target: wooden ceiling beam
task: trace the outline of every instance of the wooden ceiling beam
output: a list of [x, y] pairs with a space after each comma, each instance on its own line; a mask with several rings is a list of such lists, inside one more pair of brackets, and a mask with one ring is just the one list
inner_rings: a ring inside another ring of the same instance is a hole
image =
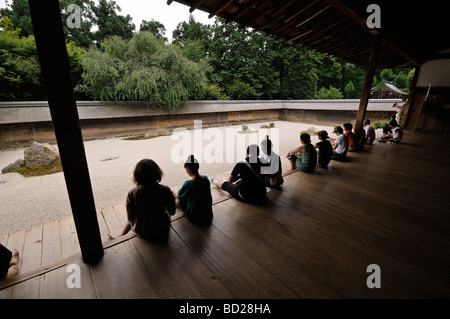
[[198, 0], [190, 7], [189, 12], [191, 13], [195, 10], [201, 5], [202, 5], [205, 0]]
[[382, 35], [384, 40], [399, 54], [401, 55], [412, 63], [418, 66], [419, 62], [416, 59], [399, 47], [392, 41], [385, 36], [381, 34], [379, 30], [375, 28], [371, 29], [367, 26], [367, 22], [339, 0], [323, 0], [331, 5], [337, 10], [344, 14], [347, 17], [352, 20], [369, 33], [376, 35]]
[[[314, 4], [318, 2], [318, 0], [316, 0], [314, 1], [305, 7], [298, 11], [297, 11], [292, 15], [288, 16], [286, 20], [283, 20], [284, 26], [277, 30], [273, 30], [273, 33], [280, 32], [285, 29], [292, 25], [295, 21], [288, 22], [303, 12], [307, 10], [313, 6]], [[269, 25], [271, 24], [270, 22]], [[265, 27], [267, 27], [266, 25]]]
[[305, 36], [311, 33], [312, 32], [314, 32], [314, 30], [310, 30], [297, 36], [289, 39], [286, 39], [287, 42], [293, 42], [299, 39], [300, 38]]
[[[256, 0], [250, 3], [241, 10], [235, 15], [231, 18], [235, 21], [242, 15], [249, 11], [251, 9], [256, 9], [256, 8], [260, 1]], [[266, 1], [262, 2], [265, 3], [265, 2]]]
[[[304, 20], [295, 26], [296, 27], [291, 28], [286, 32], [280, 35], [279, 36], [279, 37], [284, 38], [290, 33], [294, 31], [300, 27], [313, 19], [331, 7], [331, 5], [329, 5], [314, 14], [305, 20]], [[296, 23], [296, 21], [292, 21], [290, 24]]]
[[230, 6], [230, 5], [233, 1], [234, 0], [230, 0], [228, 1], [221, 7], [217, 10], [211, 13], [209, 13], [211, 14], [207, 17], [211, 19], [213, 17], [217, 15], [228, 7]]

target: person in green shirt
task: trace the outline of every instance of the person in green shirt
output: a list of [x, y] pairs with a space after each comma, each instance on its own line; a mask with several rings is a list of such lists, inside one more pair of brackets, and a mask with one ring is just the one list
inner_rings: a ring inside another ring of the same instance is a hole
[[301, 145], [288, 152], [286, 156], [290, 161], [291, 165], [291, 170], [295, 169], [304, 172], [313, 173], [317, 162], [317, 155], [316, 151], [314, 147], [311, 143], [311, 139], [309, 133], [302, 133], [300, 136], [300, 141]]
[[213, 217], [212, 200], [210, 182], [207, 176], [201, 176], [199, 173], [199, 164], [193, 155], [190, 155], [184, 165], [187, 173], [192, 179], [185, 181], [180, 189], [175, 195], [180, 201], [180, 206], [185, 213], [189, 221], [189, 222], [197, 224], [206, 224], [210, 223]]

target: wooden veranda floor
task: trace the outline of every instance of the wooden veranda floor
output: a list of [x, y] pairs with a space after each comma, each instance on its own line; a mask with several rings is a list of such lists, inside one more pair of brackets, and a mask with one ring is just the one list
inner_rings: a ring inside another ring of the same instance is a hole
[[[209, 298], [450, 298], [450, 213], [448, 176], [450, 172], [450, 139], [449, 135], [417, 134], [406, 132], [403, 144], [396, 145], [376, 143], [360, 153], [351, 153], [349, 162], [333, 162], [328, 169], [317, 169], [314, 174], [295, 172], [286, 176], [283, 191], [273, 190], [268, 194], [270, 200], [266, 206], [252, 206], [229, 199], [216, 188], [212, 189], [215, 199], [213, 223], [207, 227], [197, 227], [178, 214], [172, 224], [169, 240], [164, 243], [150, 242], [130, 235], [113, 241], [107, 240], [107, 232], [118, 232], [126, 218], [124, 204], [103, 209], [99, 214], [99, 222], [105, 245], [105, 255], [98, 264], [92, 266], [82, 263], [73, 220], [69, 218], [11, 234], [0, 239], [10, 249], [19, 248], [21, 255], [21, 274], [12, 281], [0, 282], [0, 298]], [[381, 272], [381, 288], [368, 289], [366, 282], [369, 274], [366, 267], [371, 264], [379, 265]], [[68, 288], [66, 281], [70, 274], [67, 270], [70, 264], [80, 265], [81, 288]]]

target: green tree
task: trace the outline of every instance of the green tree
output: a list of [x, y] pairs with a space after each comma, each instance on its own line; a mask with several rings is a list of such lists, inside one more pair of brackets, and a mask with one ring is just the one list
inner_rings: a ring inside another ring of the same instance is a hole
[[397, 75], [394, 79], [394, 84], [397, 88], [404, 89], [408, 89], [408, 81], [406, 75], [402, 72], [401, 72], [397, 74]]
[[391, 81], [393, 78], [394, 77], [393, 72], [391, 69], [383, 69], [380, 74], [382, 80], [387, 81]]
[[[60, 5], [64, 31], [66, 39], [70, 42], [71, 40], [78, 46], [87, 48], [92, 44], [95, 37], [91, 30], [95, 23], [95, 18], [93, 10], [95, 3], [91, 0], [60, 0]], [[22, 37], [33, 35], [32, 23], [27, 0], [13, 0], [11, 5], [7, 4], [7, 8], [4, 14], [8, 14], [14, 26], [21, 30], [19, 36]], [[74, 12], [68, 9], [71, 4], [76, 4], [79, 8], [80, 20], [80, 26], [71, 28], [68, 25], [67, 20]]]
[[122, 9], [117, 5], [115, 1], [99, 0], [98, 6], [94, 6], [92, 7], [95, 18], [95, 23], [99, 30], [94, 33], [94, 37], [98, 44], [104, 39], [111, 36], [118, 36], [124, 39], [130, 39], [133, 37], [133, 33], [135, 29], [135, 25], [132, 23], [132, 19], [130, 15], [124, 16], [118, 14]]
[[353, 81], [349, 81], [346, 85], [344, 89], [344, 91], [346, 94], [346, 98], [348, 99], [350, 95], [354, 92], [355, 88], [352, 82]]
[[184, 21], [179, 23], [176, 28], [172, 33], [173, 41], [194, 40], [201, 40], [205, 46], [210, 39], [211, 33], [209, 25], [206, 25], [196, 21], [194, 16], [190, 14], [188, 22]]
[[[95, 37], [94, 33], [91, 30], [95, 23], [95, 18], [93, 9], [95, 5], [94, 1], [90, 0], [60, 0], [61, 13], [63, 24], [63, 28], [65, 36], [68, 42], [73, 42], [77, 46], [85, 48], [89, 47], [94, 43]], [[76, 27], [70, 27], [69, 21], [75, 14], [80, 14], [79, 21], [80, 25]], [[78, 6], [79, 10], [74, 9], [70, 10], [73, 4]]]
[[132, 39], [125, 40], [117, 36], [108, 38], [100, 43], [102, 49], [90, 48], [82, 60], [83, 70], [83, 83], [76, 87], [77, 92], [83, 92], [95, 99], [105, 100], [146, 101], [153, 106], [166, 106], [173, 112], [185, 101], [205, 98], [206, 92], [206, 76], [202, 64], [196, 63], [184, 57], [178, 45], [166, 45], [162, 39], [149, 32], [135, 33]]
[[34, 38], [31, 36], [20, 38], [21, 29], [15, 29], [9, 17], [5, 17], [0, 22], [0, 100], [6, 101], [40, 99], [44, 99], [39, 63]]
[[213, 69], [209, 77], [210, 82], [215, 83], [224, 88], [227, 95], [233, 98], [237, 97], [235, 88], [242, 86], [246, 93], [247, 98], [257, 99], [261, 98], [266, 99], [271, 99], [279, 96], [280, 84], [280, 79], [279, 72], [274, 66], [279, 56], [278, 50], [279, 43], [272, 37], [266, 37], [260, 33], [254, 33], [250, 29], [242, 27], [235, 23], [227, 23], [222, 19], [216, 19], [215, 24], [211, 27], [212, 36], [208, 46], [210, 55], [209, 61]]
[[169, 40], [165, 37], [165, 35], [166, 29], [164, 25], [156, 20], [152, 19], [151, 21], [142, 20], [139, 31], [142, 32], [150, 32], [156, 36], [158, 36], [162, 38], [165, 42]]
[[316, 96], [316, 99], [340, 99], [344, 96], [343, 95], [337, 88], [331, 86], [330, 85], [328, 89], [323, 87], [319, 89], [319, 90]]
[[280, 42], [280, 56], [277, 68], [280, 74], [280, 99], [313, 99], [317, 92], [317, 87], [319, 80], [317, 73], [315, 55], [316, 53], [301, 46], [295, 46], [291, 44]]
[[[0, 100], [6, 101], [25, 100], [41, 100], [45, 99], [45, 90], [41, 76], [40, 68], [34, 36], [20, 37], [20, 29], [15, 29], [9, 17], [5, 17], [0, 22]], [[84, 55], [84, 50], [76, 46], [72, 41], [66, 44], [74, 85], [81, 79], [81, 72], [80, 61]]]
[[410, 70], [407, 75], [408, 87], [409, 89], [412, 85], [412, 84], [415, 72], [415, 68], [414, 68]]

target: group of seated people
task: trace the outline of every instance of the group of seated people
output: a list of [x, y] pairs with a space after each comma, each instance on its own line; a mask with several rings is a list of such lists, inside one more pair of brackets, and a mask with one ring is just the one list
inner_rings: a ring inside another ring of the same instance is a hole
[[[126, 207], [128, 218], [128, 222], [119, 234], [109, 234], [110, 238], [114, 238], [127, 234], [131, 229], [139, 236], [149, 238], [163, 238], [168, 234], [170, 223], [170, 216], [175, 214], [176, 207], [181, 207], [189, 222], [202, 225], [210, 223], [213, 218], [211, 184], [228, 193], [234, 198], [242, 202], [254, 204], [264, 203], [267, 199], [267, 191], [271, 188], [279, 188], [283, 183], [281, 157], [272, 150], [273, 146], [272, 142], [267, 135], [261, 142], [259, 146], [254, 144], [247, 147], [245, 159], [236, 164], [228, 177], [220, 181], [215, 178], [209, 178], [199, 173], [199, 162], [193, 155], [189, 156], [184, 165], [187, 175], [192, 178], [187, 180], [177, 192], [173, 192], [169, 187], [159, 184], [164, 173], [153, 160], [145, 159], [137, 163], [133, 175], [133, 180], [137, 186], [128, 193], [126, 201]], [[375, 133], [370, 124], [370, 120], [366, 120], [360, 143], [356, 143], [351, 123], [344, 123], [344, 129], [340, 126], [336, 126], [333, 131], [337, 137], [335, 141], [331, 143], [327, 132], [323, 130], [318, 133], [319, 141], [312, 146], [310, 134], [306, 133], [300, 134], [300, 145], [288, 152], [287, 157], [293, 169], [313, 173], [317, 164], [325, 169], [332, 160], [344, 161], [348, 151], [356, 151], [361, 144], [372, 144], [375, 139]], [[401, 140], [402, 134], [394, 120], [389, 123], [392, 128], [392, 136], [383, 135], [382, 139], [386, 141], [394, 139]]]
[[[168, 236], [171, 221], [170, 217], [175, 214], [177, 206], [183, 210], [189, 222], [202, 225], [210, 223], [213, 218], [211, 184], [227, 192], [234, 198], [242, 202], [257, 204], [265, 202], [267, 198], [267, 190], [273, 187], [278, 188], [283, 184], [281, 157], [272, 150], [272, 142], [267, 135], [261, 143], [262, 153], [260, 157], [260, 147], [254, 144], [247, 147], [245, 160], [236, 163], [228, 178], [221, 181], [199, 174], [199, 163], [192, 154], [187, 159], [184, 165], [187, 175], [192, 178], [187, 180], [177, 192], [173, 192], [169, 187], [161, 184], [163, 173], [157, 163], [150, 159], [143, 159], [136, 164], [132, 179], [136, 186], [128, 192], [126, 200], [127, 222], [119, 234], [108, 234], [111, 239], [125, 235], [132, 229], [137, 236], [152, 239], [164, 239]], [[363, 133], [359, 143], [356, 143], [351, 124], [345, 122], [344, 127], [336, 126], [332, 132], [338, 137], [331, 143], [327, 132], [323, 130], [318, 132], [319, 141], [312, 146], [310, 134], [306, 133], [300, 134], [300, 145], [290, 151], [286, 155], [291, 165], [291, 169], [312, 173], [317, 164], [325, 169], [332, 160], [344, 161], [348, 151], [356, 151], [361, 144], [372, 144], [375, 139], [374, 129], [370, 125], [370, 120], [365, 120]], [[18, 274], [18, 265], [19, 255], [16, 249], [13, 253], [0, 244], [0, 278], [9, 278]], [[386, 131], [378, 141], [383, 142], [390, 141], [399, 143], [404, 133], [395, 120], [389, 122], [390, 132]]]

